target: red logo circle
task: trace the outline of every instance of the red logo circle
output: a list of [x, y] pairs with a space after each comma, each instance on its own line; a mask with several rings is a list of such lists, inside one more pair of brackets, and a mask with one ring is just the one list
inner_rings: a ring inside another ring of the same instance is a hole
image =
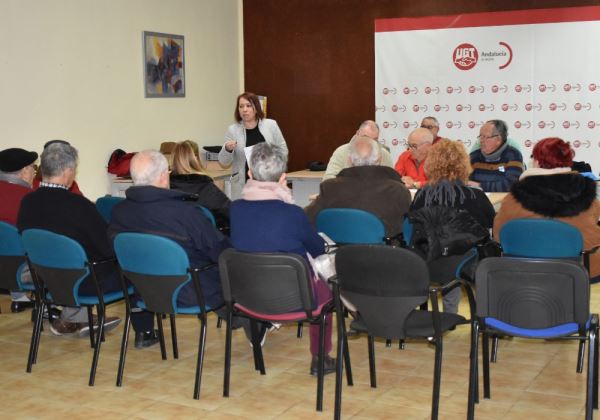
[[463, 110], [463, 106], [460, 104], [459, 103], [456, 107], [456, 109], [459, 113], [460, 112]]
[[500, 88], [496, 85], [493, 85], [491, 88], [491, 89], [493, 93], [497, 93], [499, 89]]
[[453, 92], [453, 88], [452, 86], [448, 86], [446, 90], [448, 94], [451, 94]]
[[545, 84], [541, 84], [540, 86], [539, 84], [539, 90], [540, 92], [544, 92], [546, 90], [546, 86]]
[[565, 129], [571, 128], [570, 127], [570, 122], [568, 121], [564, 121], [562, 125]]
[[410, 124], [408, 121], [404, 121], [403, 123], [403, 127], [405, 128], [409, 128]]
[[449, 121], [446, 123], [446, 127], [449, 129], [450, 129], [454, 126], [453, 125], [452, 121]]
[[441, 110], [441, 106], [439, 105], [435, 105], [434, 108], [435, 111], [438, 112]]
[[579, 140], [575, 140], [574, 142], [573, 140], [573, 145], [575, 148], [579, 148], [581, 146], [581, 142]]
[[597, 89], [597, 85], [594, 83], [590, 83], [588, 87], [590, 91], [595, 91]]
[[413, 109], [414, 112], [418, 112], [420, 108], [419, 105], [415, 105], [414, 104]]
[[468, 124], [468, 126], [471, 130], [472, 129], [475, 127], [476, 123], [474, 121], [470, 121]]
[[383, 124], [383, 126], [384, 128], [388, 128], [389, 126], [389, 122], [385, 121]]
[[554, 111], [558, 108], [557, 107], [556, 103], [552, 103], [549, 105], [549, 109], [552, 111]]
[[571, 85], [569, 83], [565, 83], [567, 84], [564, 84], [563, 88], [565, 92], [569, 92], [571, 89]]
[[409, 94], [410, 92], [410, 88], [406, 87], [403, 89], [403, 93], [405, 94]]
[[532, 109], [532, 104], [529, 103], [525, 105], [526, 112], [527, 111], [531, 111]]
[[575, 103], [574, 105], [574, 109], [578, 111], [579, 111], [583, 108], [582, 107], [581, 103]]
[[391, 109], [392, 109], [392, 112], [396, 112], [398, 111], [398, 107], [397, 105], [393, 105]]
[[587, 125], [588, 125], [588, 128], [593, 129], [596, 125], [597, 124], [593, 121], [589, 121]]
[[522, 86], [519, 84], [518, 83], [515, 87], [515, 91], [517, 92], [521, 92], [522, 90]]
[[501, 108], [503, 111], [507, 111], [509, 109], [509, 105], [507, 104], [502, 104]]
[[460, 70], [469, 70], [474, 67], [477, 63], [479, 55], [477, 49], [471, 44], [467, 43], [463, 43], [456, 47], [453, 53], [453, 61], [456, 67]]
[[521, 128], [522, 124], [520, 121], [515, 121], [514, 125], [517, 129]]
[[389, 89], [388, 88], [384, 88], [383, 90], [383, 94], [386, 95], [389, 93]]
[[392, 141], [392, 145], [395, 146], [399, 145], [398, 144], [398, 140], [397, 139], [393, 139]]
[[476, 87], [474, 86], [469, 86], [468, 90], [470, 94], [471, 93], [475, 93], [476, 89]]
[[424, 91], [426, 94], [430, 94], [431, 93], [431, 89], [429, 86], [425, 88]]
[[545, 123], [544, 121], [541, 121], [538, 123], [538, 127], [542, 129], [544, 128], [546, 124]]
[[527, 139], [524, 143], [526, 147], [531, 147], [532, 145], [532, 141], [529, 139]]
[[479, 106], [479, 110], [481, 111], [485, 111], [486, 107], [484, 104], [480, 104]]

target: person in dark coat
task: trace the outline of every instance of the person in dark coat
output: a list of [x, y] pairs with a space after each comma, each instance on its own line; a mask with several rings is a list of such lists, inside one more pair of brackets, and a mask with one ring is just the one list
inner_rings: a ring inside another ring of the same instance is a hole
[[212, 212], [220, 229], [226, 229], [229, 225], [229, 212], [230, 200], [214, 183], [212, 178], [204, 173], [190, 141], [185, 141], [176, 144], [173, 150], [173, 156], [172, 171], [170, 175], [170, 188], [174, 190], [179, 190], [197, 196], [197, 203], [203, 206]]
[[[426, 207], [442, 206], [466, 210], [476, 222], [486, 229], [492, 229], [495, 215], [494, 207], [481, 189], [466, 185], [471, 169], [469, 162], [469, 157], [462, 143], [445, 139], [442, 139], [431, 148], [424, 168], [429, 180], [428, 184], [418, 191], [410, 208], [410, 212]], [[461, 260], [463, 256], [443, 257], [428, 264], [433, 282], [446, 283], [454, 279], [455, 267]], [[460, 299], [460, 289], [456, 288], [443, 297], [444, 311], [456, 313]]]
[[[81, 195], [69, 191], [75, 177], [79, 152], [67, 142], [55, 142], [46, 147], [41, 156], [41, 164], [42, 180], [38, 189], [22, 199], [17, 221], [18, 231], [35, 228], [48, 230], [75, 240], [83, 247], [90, 261], [99, 261], [114, 258], [114, 253], [107, 237], [107, 225], [93, 203]], [[77, 333], [82, 336], [89, 334], [87, 311], [81, 308], [64, 308], [59, 319], [52, 322], [50, 328], [54, 335], [71, 335]], [[105, 293], [122, 290], [116, 265], [101, 264], [96, 271], [101, 281], [102, 288]], [[80, 293], [86, 295], [96, 295], [96, 289], [90, 276], [79, 287]], [[106, 331], [115, 327], [121, 320], [115, 317], [107, 317], [105, 323]], [[135, 329], [143, 325], [143, 319], [137, 318], [133, 321]]]
[[[178, 243], [188, 255], [192, 268], [200, 268], [212, 263], [217, 263], [220, 253], [230, 246], [229, 240], [217, 231], [197, 207], [193, 196], [185, 192], [169, 189], [168, 161], [160, 152], [153, 150], [146, 150], [135, 155], [131, 161], [131, 174], [134, 185], [126, 190], [126, 200], [114, 206], [112, 219], [109, 228], [109, 237], [113, 239], [118, 233], [127, 232], [149, 233], [166, 237]], [[206, 304], [213, 309], [221, 307], [224, 303], [218, 270], [216, 266], [200, 274], [200, 283]], [[182, 288], [177, 297], [178, 306], [194, 306], [198, 304], [193, 284], [191, 282]], [[157, 333], [150, 327], [142, 334], [136, 333], [136, 341], [142, 341], [154, 337]], [[220, 314], [225, 317], [225, 311]]]
[[392, 168], [379, 165], [381, 158], [380, 149], [375, 141], [365, 136], [354, 137], [350, 144], [351, 150], [350, 156], [352, 167], [344, 169], [335, 178], [327, 180], [321, 183], [319, 196], [304, 209], [310, 221], [314, 226], [318, 214], [321, 210], [329, 208], [353, 208], [367, 211], [379, 217], [385, 226], [386, 237], [397, 237], [402, 231], [403, 216], [407, 213], [411, 200], [411, 196], [398, 173]]

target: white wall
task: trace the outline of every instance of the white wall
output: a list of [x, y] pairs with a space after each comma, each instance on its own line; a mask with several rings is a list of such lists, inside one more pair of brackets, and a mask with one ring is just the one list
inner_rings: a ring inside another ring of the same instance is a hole
[[[69, 140], [80, 152], [78, 181], [84, 194], [92, 200], [109, 192], [105, 166], [111, 151], [116, 148], [132, 151], [158, 147], [162, 141], [196, 140], [201, 146], [221, 144], [227, 125], [232, 123], [236, 95], [242, 90], [243, 74], [241, 19], [241, 0], [0, 0], [0, 148], [19, 147], [40, 152], [46, 140], [57, 138]], [[146, 99], [143, 92], [142, 35], [143, 30], [185, 35], [186, 98]]]

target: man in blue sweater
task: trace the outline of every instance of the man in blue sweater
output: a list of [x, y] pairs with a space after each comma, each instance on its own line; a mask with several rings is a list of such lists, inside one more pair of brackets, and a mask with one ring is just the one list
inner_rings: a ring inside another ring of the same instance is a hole
[[481, 145], [480, 149], [473, 151], [470, 155], [470, 159], [473, 171], [470, 177], [469, 185], [482, 188], [485, 192], [505, 192], [509, 191], [512, 184], [518, 180], [524, 168], [522, 156], [518, 150], [507, 143], [508, 130], [505, 122], [501, 120], [489, 120], [481, 128], [478, 138]]

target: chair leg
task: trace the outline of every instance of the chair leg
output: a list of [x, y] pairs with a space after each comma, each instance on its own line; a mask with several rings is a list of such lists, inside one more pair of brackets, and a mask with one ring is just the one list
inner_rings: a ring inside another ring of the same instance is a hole
[[41, 335], [40, 327], [43, 320], [43, 310], [45, 305], [42, 301], [38, 306], [36, 315], [33, 326], [27, 365], [26, 372], [30, 373], [32, 370], [32, 365], [36, 363], [37, 355], [37, 348], [39, 345], [39, 335]]
[[[93, 386], [95, 381], [95, 377], [103, 335], [104, 331], [105, 311], [105, 307], [98, 306], [98, 332], [95, 338], [95, 345], [89, 381], [89, 386]], [[93, 326], [90, 326], [90, 336], [94, 335], [94, 331]]]
[[[201, 375], [202, 375], [203, 362], [205, 349], [207, 322], [206, 317], [206, 313], [202, 312], [199, 316], [200, 318], [201, 326], [197, 359], [195, 382], [193, 398], [198, 400], [200, 397]], [[174, 321], [174, 317], [172, 314], [172, 322]]]
[[334, 420], [341, 420], [342, 380], [344, 359], [346, 358], [347, 344], [345, 329], [342, 325], [346, 322], [340, 317], [336, 316], [338, 333], [337, 341], [336, 360], [336, 370], [335, 393]]
[[232, 320], [232, 315], [229, 311], [227, 315], [226, 326], [226, 343], [225, 347], [224, 368], [223, 397], [229, 397], [229, 390], [231, 367], [231, 357], [232, 335], [232, 330], [231, 326]]
[[583, 371], [584, 358], [585, 350], [585, 340], [580, 340], [579, 342], [578, 355], [577, 365], [576, 369], [577, 373], [582, 373]]
[[95, 348], [94, 336], [93, 331], [94, 331], [93, 318], [93, 307], [91, 306], [87, 306], [88, 324], [90, 333], [89, 335], [91, 348]]
[[37, 359], [39, 347], [39, 345], [41, 337], [41, 332], [44, 330], [43, 325], [43, 317], [44, 307], [48, 306], [46, 305], [45, 305], [42, 301], [41, 308], [41, 314], [39, 320], [39, 324], [38, 333], [37, 333], [35, 342], [34, 347], [33, 360], [33, 364], [37, 364]]
[[469, 378], [468, 405], [467, 420], [474, 420], [475, 403], [477, 388], [477, 375], [478, 353], [478, 324], [476, 320], [471, 323], [471, 332], [470, 355]]
[[170, 320], [171, 334], [173, 351], [173, 355], [174, 359], [178, 359], [178, 349], [177, 336], [176, 325], [175, 314], [169, 314]]
[[162, 314], [157, 313], [156, 316], [159, 335], [159, 339], [161, 354], [162, 360], [166, 360], [167, 358], [165, 341], [164, 337], [164, 333], [162, 321]]
[[438, 416], [439, 406], [439, 397], [441, 385], [442, 356], [443, 354], [443, 341], [441, 335], [438, 341], [436, 338], [435, 351], [434, 377], [433, 386], [432, 405], [432, 409], [431, 420], [437, 420]]
[[262, 350], [258, 334], [258, 324], [256, 320], [252, 319], [250, 320], [251, 330], [251, 338], [253, 350], [254, 362], [255, 366], [255, 370], [258, 370], [263, 376], [265, 374], [264, 363], [262, 360]]
[[346, 328], [345, 321], [341, 320], [341, 326], [343, 335], [344, 345], [343, 349], [344, 363], [346, 367], [347, 385], [349, 386], [353, 386], [353, 381], [351, 364], [347, 336], [347, 332]]
[[593, 393], [593, 408], [598, 410], [598, 394], [599, 390], [598, 386], [599, 366], [599, 354], [600, 346], [598, 333], [599, 331], [598, 326], [596, 326], [595, 334], [594, 353], [594, 367], [593, 386], [594, 384]]
[[221, 328], [223, 319], [221, 317], [217, 316], [217, 323], [216, 327], [219, 328]]
[[325, 323], [325, 314], [321, 314], [319, 318], [319, 338], [318, 361], [318, 367], [317, 390], [317, 396], [316, 407], [317, 411], [323, 411], [323, 399], [324, 377], [324, 364], [325, 360], [324, 357]]
[[302, 338], [303, 332], [303, 323], [301, 322], [299, 322], [297, 328], [297, 338]]
[[386, 347], [390, 348], [392, 344], [392, 340], [390, 339], [386, 339]]
[[376, 388], [376, 369], [375, 358], [374, 339], [372, 335], [368, 335], [368, 346], [369, 364], [370, 380], [370, 384], [372, 388]]
[[399, 348], [400, 350], [404, 350], [405, 348], [405, 340], [401, 339], [399, 341]]
[[483, 370], [484, 392], [484, 398], [491, 399], [490, 384], [490, 364], [489, 341], [490, 338], [488, 334], [484, 332], [482, 341], [483, 361]]
[[[103, 328], [102, 336], [101, 339], [102, 337], [102, 342], [105, 342], [105, 332]], [[101, 311], [100, 310], [99, 305], [97, 305], [97, 312]], [[106, 312], [105, 314], [105, 319], [106, 317]]]
[[593, 419], [594, 397], [595, 387], [594, 380], [595, 370], [596, 348], [597, 348], [596, 343], [597, 338], [596, 336], [597, 328], [592, 328], [589, 332], [588, 366], [588, 369], [586, 381], [586, 398], [585, 419]]
[[121, 346], [119, 362], [117, 377], [116, 386], [121, 387], [122, 385], [123, 376], [125, 364], [129, 333], [130, 329], [131, 321], [131, 315], [129, 310], [127, 310]]
[[498, 362], [497, 361], [498, 345], [499, 343], [499, 337], [496, 335], [495, 334], [492, 338], [492, 346], [491, 357], [490, 361], [494, 363]]

